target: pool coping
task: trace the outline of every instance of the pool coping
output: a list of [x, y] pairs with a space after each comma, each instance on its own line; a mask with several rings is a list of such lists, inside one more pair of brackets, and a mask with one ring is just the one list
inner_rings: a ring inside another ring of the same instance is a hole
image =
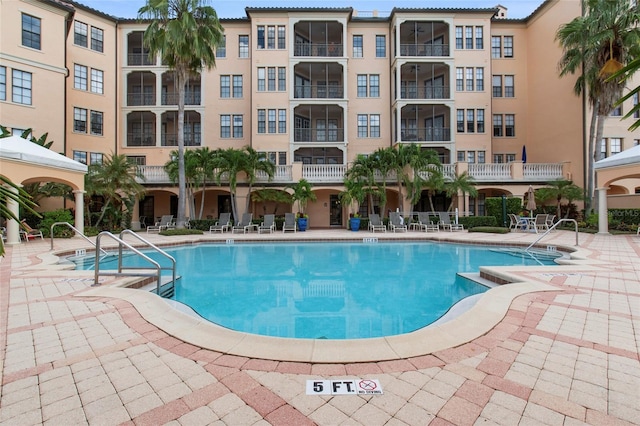
[[[344, 340], [322, 339], [295, 339], [264, 336], [235, 331], [219, 326], [199, 317], [187, 314], [153, 293], [127, 288], [136, 279], [128, 278], [117, 278], [95, 287], [91, 287], [76, 294], [80, 297], [101, 297], [121, 299], [130, 303], [145, 320], [172, 336], [190, 344], [226, 354], [269, 360], [316, 363], [352, 363], [396, 360], [426, 355], [467, 343], [487, 333], [503, 319], [512, 303], [517, 297], [534, 292], [563, 291], [557, 287], [526, 279], [518, 273], [562, 273], [566, 270], [576, 274], [576, 265], [581, 265], [581, 270], [601, 270], [592, 260], [588, 260], [585, 251], [580, 248], [559, 246], [562, 251], [569, 252], [569, 259], [564, 258], [556, 266], [518, 266], [480, 267], [480, 273], [506, 285], [499, 285], [485, 292], [470, 309], [445, 323], [432, 325], [410, 333], [378, 338]], [[467, 243], [457, 240], [435, 239], [430, 238], [423, 240], [461, 244]], [[243, 240], [249, 242], [283, 242], [278, 239], [268, 240]], [[518, 244], [497, 244], [493, 242], [478, 242], [487, 245], [518, 246]], [[43, 256], [49, 261], [59, 258], [54, 254]], [[287, 238], [288, 242], [310, 241]], [[73, 271], [85, 276], [87, 271]], [[190, 240], [183, 243], [187, 245], [195, 243]], [[198, 243], [212, 242], [199, 239]], [[346, 241], [363, 241], [359, 238]]]

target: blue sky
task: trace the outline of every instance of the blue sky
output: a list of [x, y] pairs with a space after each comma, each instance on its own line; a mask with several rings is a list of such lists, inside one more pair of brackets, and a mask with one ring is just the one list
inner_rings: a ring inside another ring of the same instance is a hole
[[[369, 11], [378, 10], [382, 16], [386, 16], [394, 7], [403, 8], [433, 8], [437, 7], [458, 8], [492, 8], [499, 4], [508, 9], [508, 18], [524, 18], [531, 14], [545, 0], [399, 0], [393, 1], [371, 0], [366, 1], [352, 0], [332, 1], [328, 0], [318, 1], [308, 1], [300, 0], [294, 1], [282, 0], [275, 2], [271, 0], [216, 0], [208, 3], [215, 8], [220, 18], [242, 18], [246, 16], [244, 9], [248, 6], [253, 7], [351, 7], [360, 11]], [[138, 9], [146, 2], [143, 0], [81, 0], [77, 2], [114, 16], [124, 18], [136, 18]], [[564, 0], [568, 1], [578, 1], [576, 0]]]

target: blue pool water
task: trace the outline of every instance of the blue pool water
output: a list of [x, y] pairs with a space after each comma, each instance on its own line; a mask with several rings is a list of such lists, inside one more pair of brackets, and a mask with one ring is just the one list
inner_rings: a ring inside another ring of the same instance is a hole
[[[174, 299], [187, 305], [209, 321], [234, 330], [270, 336], [302, 338], [352, 339], [387, 336], [411, 332], [434, 322], [449, 310], [452, 305], [468, 296], [486, 291], [486, 287], [458, 276], [457, 272], [477, 272], [480, 265], [535, 265], [541, 262], [530, 258], [492, 251], [479, 246], [420, 242], [368, 243], [279, 243], [257, 244], [209, 244], [165, 249], [176, 259], [179, 279]], [[137, 256], [126, 256], [124, 265], [146, 266]], [[100, 268], [113, 269], [118, 267], [112, 256]], [[163, 265], [168, 263], [156, 254], [147, 254]], [[92, 268], [93, 263], [87, 262], [86, 269]]]

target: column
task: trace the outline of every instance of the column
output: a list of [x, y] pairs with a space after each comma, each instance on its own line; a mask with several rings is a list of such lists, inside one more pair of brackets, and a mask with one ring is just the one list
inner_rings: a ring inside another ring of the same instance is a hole
[[84, 197], [85, 191], [81, 190], [74, 190], [73, 192], [75, 200], [75, 223], [74, 227], [81, 233], [79, 234], [84, 234]]
[[[14, 245], [20, 243], [19, 224], [16, 220], [7, 217], [7, 238], [6, 245]], [[8, 210], [16, 217], [19, 217], [19, 205], [17, 201], [11, 197], [7, 197], [6, 202]], [[13, 195], [18, 196], [18, 189], [12, 186], [5, 186]]]
[[608, 229], [608, 215], [607, 198], [607, 194], [608, 186], [603, 188], [596, 188], [598, 195], [598, 230], [598, 234], [609, 234]]

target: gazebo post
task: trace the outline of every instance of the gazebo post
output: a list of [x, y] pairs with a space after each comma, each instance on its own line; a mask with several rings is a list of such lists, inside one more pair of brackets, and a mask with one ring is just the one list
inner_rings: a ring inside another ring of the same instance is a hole
[[607, 195], [608, 187], [603, 187], [601, 188], [596, 188], [598, 195], [598, 234], [609, 234], [608, 229], [608, 218]]
[[81, 190], [75, 190], [73, 192], [75, 199], [75, 219], [74, 217], [75, 228], [79, 231], [81, 235], [84, 235], [84, 197], [85, 191]]

